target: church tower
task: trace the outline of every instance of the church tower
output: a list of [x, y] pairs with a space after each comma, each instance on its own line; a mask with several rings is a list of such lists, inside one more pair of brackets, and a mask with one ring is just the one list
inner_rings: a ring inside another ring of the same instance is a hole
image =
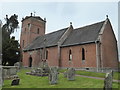
[[22, 27], [21, 31], [20, 44], [21, 48], [23, 49], [31, 43], [36, 37], [40, 36], [45, 35], [45, 30], [46, 22], [45, 18], [44, 20], [40, 17], [39, 16], [35, 16], [35, 14], [33, 17], [32, 12], [30, 16], [26, 16], [26, 17], [22, 19]]

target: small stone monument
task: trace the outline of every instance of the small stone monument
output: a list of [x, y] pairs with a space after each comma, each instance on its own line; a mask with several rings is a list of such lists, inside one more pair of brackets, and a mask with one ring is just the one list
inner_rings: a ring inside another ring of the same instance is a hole
[[112, 90], [112, 86], [113, 76], [113, 71], [109, 72], [111, 73], [106, 73], [106, 76], [104, 80], [104, 90]]
[[11, 86], [15, 85], [19, 85], [20, 80], [18, 76], [16, 75], [14, 75], [14, 79], [12, 81]]
[[73, 68], [69, 68], [67, 72], [67, 79], [71, 81], [71, 80], [75, 80], [75, 69]]
[[51, 67], [50, 70], [49, 77], [48, 75], [49, 81], [49, 82], [52, 86], [53, 85], [58, 83], [58, 68], [56, 67]]
[[2, 67], [1, 65], [0, 67], [0, 72], [1, 72], [0, 74], [0, 87], [2, 87], [3, 83], [3, 74], [2, 76], [3, 72]]
[[19, 71], [20, 67], [20, 62], [17, 62], [13, 65], [19, 68], [17, 68]]
[[39, 67], [34, 70], [31, 70], [31, 72], [27, 72], [25, 73], [29, 75], [40, 76], [48, 76], [48, 75], [50, 71], [50, 69], [46, 61], [42, 61]]
[[67, 78], [67, 71], [66, 71], [63, 73], [65, 78]]

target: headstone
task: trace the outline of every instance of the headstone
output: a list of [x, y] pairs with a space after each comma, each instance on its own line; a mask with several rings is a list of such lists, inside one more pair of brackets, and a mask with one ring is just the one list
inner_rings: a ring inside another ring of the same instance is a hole
[[0, 71], [1, 73], [2, 72], [1, 74], [0, 72], [0, 86], [1, 88], [3, 84], [3, 77], [2, 76], [3, 72], [2, 67], [1, 65], [0, 67]]
[[19, 85], [20, 80], [18, 76], [16, 75], [14, 75], [14, 79], [12, 81], [11, 86], [15, 85]]
[[67, 72], [67, 79], [70, 80], [75, 80], [75, 69], [73, 68], [69, 68]]
[[49, 77], [48, 75], [49, 81], [49, 82], [52, 86], [53, 85], [58, 83], [58, 68], [56, 67], [51, 67], [50, 70]]
[[9, 69], [8, 69], [11, 77], [11, 75], [16, 75], [18, 70], [16, 69], [18, 68], [11, 68]]
[[13, 79], [11, 85], [11, 86], [15, 85], [19, 85], [20, 79], [18, 77], [17, 79]]
[[31, 70], [31, 74], [35, 74], [37, 72], [35, 70]]
[[13, 65], [19, 68], [17, 68], [19, 71], [20, 67], [20, 62], [17, 62]]
[[67, 78], [67, 71], [66, 71], [63, 73], [65, 78]]
[[112, 86], [113, 76], [113, 71], [109, 72], [111, 73], [106, 73], [106, 76], [104, 82], [104, 90], [112, 90]]

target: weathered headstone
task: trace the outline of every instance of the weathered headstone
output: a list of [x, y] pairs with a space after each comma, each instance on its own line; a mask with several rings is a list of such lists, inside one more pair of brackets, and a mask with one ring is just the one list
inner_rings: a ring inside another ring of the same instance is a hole
[[65, 78], [67, 78], [67, 71], [66, 71], [63, 73]]
[[37, 72], [35, 70], [30, 70], [32, 71], [29, 73], [34, 74]]
[[15, 85], [19, 85], [20, 80], [18, 76], [16, 75], [14, 75], [14, 79], [12, 81], [11, 86]]
[[3, 79], [2, 75], [3, 73], [2, 66], [0, 66], [0, 87], [2, 87], [3, 83]]
[[113, 71], [109, 72], [111, 73], [107, 73], [104, 81], [104, 90], [112, 90], [112, 86], [113, 76]]
[[49, 82], [51, 85], [59, 83], [58, 82], [58, 68], [56, 67], [51, 67], [50, 70], [49, 77], [48, 75], [49, 81]]
[[11, 78], [12, 76], [17, 74], [17, 70], [16, 66], [2, 66], [3, 70], [3, 76], [6, 80], [6, 78]]
[[75, 80], [75, 69], [73, 68], [69, 68], [67, 72], [67, 79], [70, 80]]
[[20, 79], [18, 77], [17, 79], [13, 79], [11, 85], [11, 86], [15, 85], [19, 85]]
[[20, 67], [20, 62], [17, 62], [13, 65], [16, 66], [19, 71]]

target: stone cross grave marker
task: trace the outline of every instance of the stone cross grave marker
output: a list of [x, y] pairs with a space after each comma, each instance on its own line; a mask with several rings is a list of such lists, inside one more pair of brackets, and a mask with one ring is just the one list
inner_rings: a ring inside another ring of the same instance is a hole
[[51, 67], [50, 70], [49, 77], [48, 75], [49, 81], [49, 82], [51, 85], [59, 83], [58, 82], [58, 68], [56, 67]]
[[71, 81], [71, 80], [75, 80], [75, 69], [73, 68], [69, 68], [67, 72], [67, 79]]
[[104, 90], [112, 90], [112, 86], [113, 76], [113, 71], [109, 72], [111, 73], [106, 73], [106, 76], [104, 80]]

